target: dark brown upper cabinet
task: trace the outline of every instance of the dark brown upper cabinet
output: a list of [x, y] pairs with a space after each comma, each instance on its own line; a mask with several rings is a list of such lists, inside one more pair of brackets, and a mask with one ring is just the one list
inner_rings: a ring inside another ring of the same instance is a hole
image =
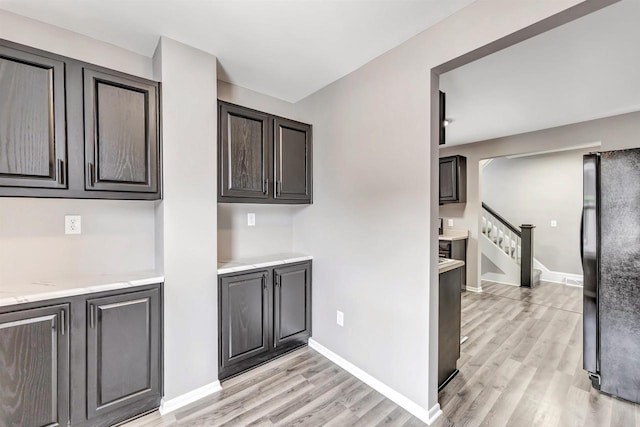
[[160, 84], [155, 82], [6, 41], [0, 40], [0, 196], [29, 197], [155, 200], [161, 198], [160, 125]]
[[0, 46], [0, 186], [35, 188], [67, 188], [66, 169], [67, 151], [65, 105], [65, 63], [59, 60], [22, 51], [4, 46]]
[[312, 129], [310, 125], [278, 117], [259, 111], [219, 101], [219, 129], [218, 148], [219, 182], [218, 201], [273, 204], [312, 204]]
[[466, 169], [466, 157], [462, 156], [441, 157], [439, 164], [439, 204], [460, 203], [466, 203], [466, 182], [467, 178]]
[[263, 199], [269, 198], [269, 184], [270, 118], [267, 114], [228, 104], [220, 104], [220, 141], [219, 145], [220, 159], [220, 197]]
[[276, 190], [274, 197], [280, 200], [300, 200], [307, 203], [311, 203], [312, 158], [311, 141], [311, 126], [306, 124], [280, 118], [274, 118], [275, 136], [275, 178]]
[[86, 189], [112, 191], [157, 192], [158, 187], [157, 164], [159, 145], [157, 115], [157, 84], [140, 79], [125, 78], [91, 69], [84, 68], [84, 103], [86, 170]]

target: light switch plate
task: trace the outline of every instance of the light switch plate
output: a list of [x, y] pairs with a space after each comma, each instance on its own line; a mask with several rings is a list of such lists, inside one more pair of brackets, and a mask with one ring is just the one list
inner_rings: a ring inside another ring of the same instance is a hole
[[551, 227], [557, 227], [557, 221], [555, 220], [551, 220]]
[[448, 219], [448, 223], [447, 221], [449, 227], [452, 227], [454, 224], [453, 219]]
[[256, 216], [255, 218], [255, 213], [248, 213], [247, 218], [247, 220], [248, 226], [252, 226], [251, 227], [255, 226]]
[[343, 312], [338, 310], [337, 313], [337, 324], [342, 327], [344, 326], [344, 314]]
[[81, 215], [65, 215], [65, 234], [68, 235], [77, 234], [81, 234]]

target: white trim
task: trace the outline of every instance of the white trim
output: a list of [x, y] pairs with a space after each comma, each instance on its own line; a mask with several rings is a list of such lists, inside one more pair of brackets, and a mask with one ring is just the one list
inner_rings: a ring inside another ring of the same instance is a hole
[[438, 403], [428, 410], [419, 405], [374, 377], [325, 347], [312, 338], [309, 339], [308, 346], [348, 372], [403, 408], [424, 422], [430, 425], [443, 414]]
[[519, 283], [515, 283], [504, 281], [509, 279], [506, 275], [498, 273], [488, 273], [490, 272], [482, 274], [481, 278], [482, 280], [500, 284], [508, 285], [513, 286], [518, 286], [519, 288], [520, 284]]
[[481, 286], [475, 287], [467, 285], [466, 287], [466, 291], [472, 292], [475, 293], [482, 293], [483, 291], [482, 287]]
[[163, 397], [159, 410], [160, 414], [163, 415], [167, 414], [192, 403], [203, 398], [222, 390], [220, 382], [216, 380], [216, 381], [188, 392], [172, 399], [166, 401]]
[[542, 281], [550, 282], [562, 284], [569, 286], [582, 287], [583, 275], [577, 274], [553, 271], [550, 270], [545, 266], [537, 259], [534, 259], [534, 268], [541, 270], [541, 274], [540, 279]]

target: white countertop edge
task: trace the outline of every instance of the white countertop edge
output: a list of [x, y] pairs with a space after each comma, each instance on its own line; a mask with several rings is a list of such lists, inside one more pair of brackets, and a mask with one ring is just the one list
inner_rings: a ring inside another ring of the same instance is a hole
[[[141, 273], [136, 273], [137, 278], [129, 280], [111, 281], [109, 280], [105, 283], [95, 284], [87, 286], [75, 286], [65, 287], [65, 280], [60, 281], [62, 288], [56, 289], [58, 287], [52, 284], [47, 289], [40, 292], [35, 292], [31, 289], [25, 291], [25, 295], [20, 293], [23, 286], [17, 285], [14, 290], [8, 291], [6, 286], [0, 293], [0, 307], [58, 299], [109, 291], [162, 283], [164, 282], [164, 276], [153, 273], [147, 277]], [[87, 279], [87, 283], [96, 282]], [[79, 279], [73, 279], [74, 282]]]
[[226, 262], [229, 266], [224, 266], [217, 269], [218, 275], [221, 275], [269, 267], [280, 265], [289, 264], [311, 260], [314, 258], [310, 255], [297, 255], [292, 257], [287, 256], [280, 259], [267, 260], [259, 262], [249, 263], [244, 264], [241, 260], [234, 260]]
[[464, 266], [466, 262], [459, 260], [449, 260], [449, 261], [445, 263], [439, 264], [438, 269], [438, 273], [441, 274]]

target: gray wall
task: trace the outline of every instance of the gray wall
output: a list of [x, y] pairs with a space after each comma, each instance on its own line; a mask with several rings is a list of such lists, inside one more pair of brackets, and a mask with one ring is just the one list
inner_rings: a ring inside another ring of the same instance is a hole
[[[100, 274], [119, 273], [154, 269], [154, 203], [141, 201], [75, 200], [0, 198], [0, 283], [23, 283], [35, 280], [44, 280]], [[82, 215], [82, 235], [64, 235], [64, 218], [66, 214]]]
[[451, 147], [441, 147], [440, 152], [441, 157], [459, 154], [467, 157], [467, 204], [442, 205], [439, 210], [439, 216], [454, 219], [454, 229], [468, 229], [470, 233], [467, 262], [467, 276], [468, 284], [477, 288], [480, 283], [480, 254], [478, 250], [478, 238], [480, 231], [479, 217], [480, 213], [480, 178], [478, 165], [480, 160], [505, 156], [536, 153], [580, 146], [588, 144], [601, 143], [601, 150], [610, 150], [640, 146], [640, 113], [636, 112], [612, 117], [491, 140]]
[[155, 55], [155, 69], [162, 81], [163, 135], [163, 200], [158, 205], [156, 218], [158, 234], [162, 236], [157, 255], [162, 261], [165, 276], [164, 339], [165, 399], [171, 399], [217, 380], [217, 277], [216, 140], [217, 130], [216, 99], [217, 95], [216, 60], [214, 56], [162, 36]]
[[[0, 281], [27, 281], [35, 279], [59, 278], [66, 276], [128, 272], [154, 268], [154, 202], [0, 198]], [[62, 29], [0, 10], [0, 38], [27, 45], [147, 78], [152, 78], [152, 63], [151, 59], [105, 43]], [[64, 235], [64, 214], [80, 214], [82, 218], [82, 235]]]
[[[600, 148], [594, 147], [589, 149], [573, 150], [533, 156], [514, 158], [496, 158], [482, 170], [481, 199], [514, 225], [533, 224], [537, 227], [534, 231], [535, 257], [547, 268], [552, 271], [576, 274], [583, 274], [579, 250], [580, 244], [580, 232], [579, 228], [582, 204], [583, 155]], [[557, 227], [550, 227], [551, 220], [557, 221]]]
[[[218, 208], [218, 260], [226, 260], [258, 256], [268, 254], [291, 252], [293, 248], [293, 218], [296, 213], [304, 209], [304, 206], [240, 204], [219, 203]], [[218, 81], [218, 99], [251, 108], [293, 119], [298, 119], [293, 104], [226, 82]], [[247, 226], [247, 213], [254, 213], [256, 217], [256, 225], [252, 227]]]
[[[298, 106], [303, 120], [314, 124], [314, 205], [294, 216], [294, 248], [314, 255], [313, 319], [314, 339], [427, 410], [437, 404], [437, 306], [438, 296], [437, 255], [437, 127], [429, 119], [436, 100], [430, 98], [430, 87], [438, 83], [429, 76], [432, 68], [569, 7], [580, 1], [535, 2], [524, 8], [514, 2], [478, 1], [300, 102]], [[336, 326], [337, 309], [344, 311], [345, 327]]]

